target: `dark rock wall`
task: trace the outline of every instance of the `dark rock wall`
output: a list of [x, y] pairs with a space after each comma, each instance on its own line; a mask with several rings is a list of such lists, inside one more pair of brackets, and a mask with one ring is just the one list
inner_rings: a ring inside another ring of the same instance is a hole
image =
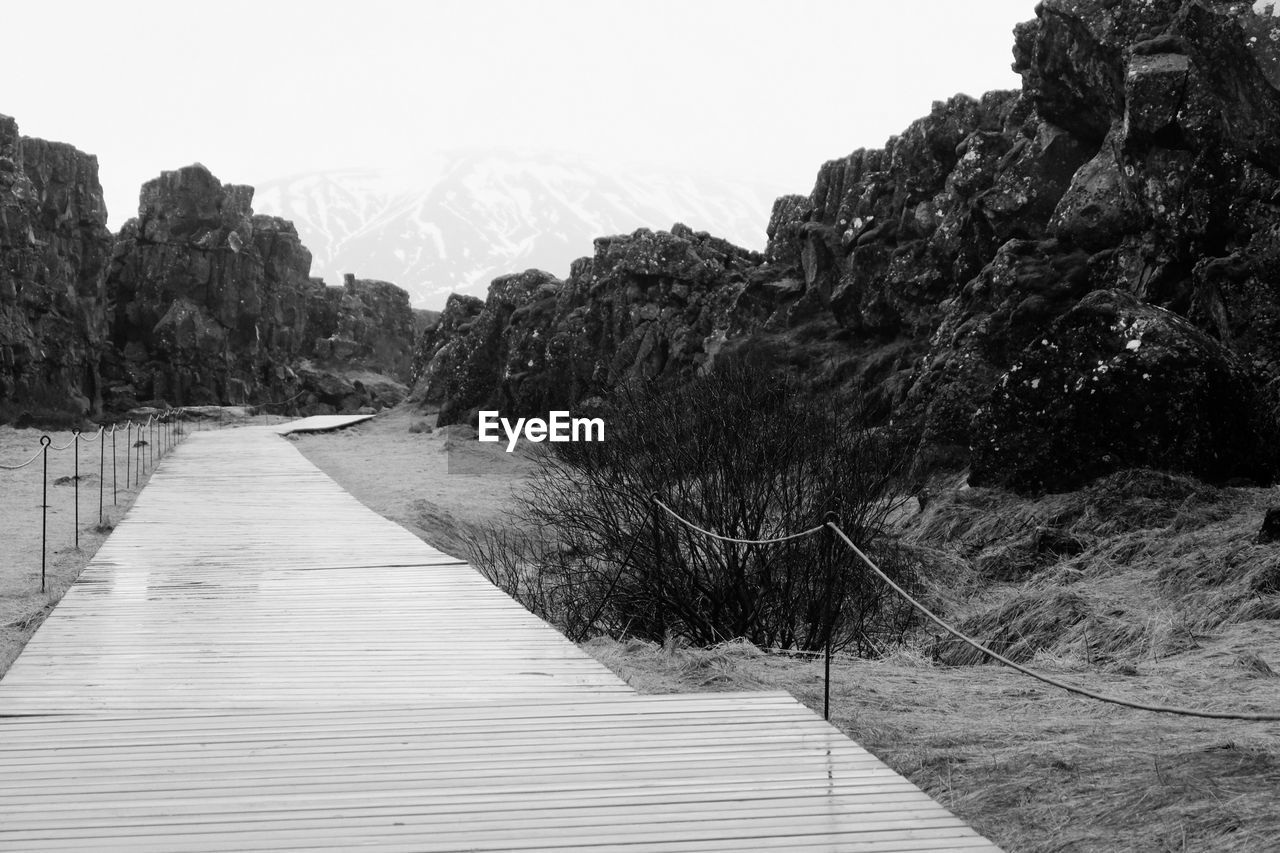
[[138, 217], [126, 223], [115, 245], [107, 286], [113, 306], [112, 337], [120, 359], [112, 365], [113, 392], [121, 402], [158, 400], [203, 404], [256, 402], [288, 397], [297, 392], [297, 382], [288, 365], [304, 354], [310, 344], [308, 304], [310, 257], [290, 223], [279, 219], [252, 215], [252, 187], [221, 184], [204, 166], [194, 165], [164, 174], [142, 187]]
[[321, 360], [383, 372], [403, 383], [410, 381], [417, 321], [410, 306], [408, 292], [386, 281], [358, 279], [348, 273], [341, 287], [325, 288], [324, 299], [329, 303], [319, 309], [315, 319], [317, 337], [313, 343], [314, 357]]
[[880, 149], [863, 149], [822, 165], [810, 194], [785, 196], [774, 205], [763, 255], [685, 228], [601, 238], [563, 281], [537, 270], [498, 278], [484, 301], [454, 297], [435, 325], [417, 330], [405, 294], [391, 285], [351, 278], [339, 289], [308, 278], [310, 256], [287, 221], [252, 215], [250, 188], [223, 185], [199, 165], [166, 174], [143, 188], [139, 213], [110, 248], [93, 159], [66, 146], [20, 139], [11, 119], [0, 123], [0, 406], [87, 408], [156, 399], [172, 402], [261, 402], [297, 396], [316, 411], [388, 402], [415, 379], [414, 397], [449, 423], [491, 406], [519, 416], [580, 403], [631, 377], [685, 379], [751, 339], [783, 340], [789, 365], [861, 389], [881, 416], [918, 427], [923, 438], [920, 465], [971, 465], [975, 481], [1035, 490], [1069, 488], [1121, 466], [1158, 463], [1213, 479], [1272, 480], [1280, 381], [1280, 25], [1248, 4], [1198, 0], [1044, 0], [1012, 39], [1021, 90], [945, 100]]
[[309, 276], [311, 257], [290, 221], [252, 214], [252, 187], [222, 184], [199, 164], [161, 175], [142, 188], [138, 218], [126, 224], [117, 240], [106, 285], [115, 309], [111, 323], [114, 351], [110, 372], [112, 400], [122, 407], [138, 401], [162, 400], [169, 403], [273, 403], [292, 399], [333, 409], [371, 401], [354, 393], [346, 379], [329, 375], [353, 368], [386, 375], [401, 384], [409, 379], [414, 324], [406, 293], [392, 284], [349, 278], [344, 287], [328, 288]]
[[[782, 197], [774, 206], [763, 257], [682, 230], [601, 240], [564, 283], [535, 272], [499, 279], [473, 320], [428, 335], [430, 351], [419, 350], [419, 398], [441, 406], [442, 421], [464, 418], [478, 406], [501, 406], [523, 414], [597, 394], [628, 376], [684, 376], [752, 335], [788, 336], [793, 350], [827, 358], [840, 349], [851, 364], [845, 372], [890, 418], [917, 424], [924, 438], [921, 465], [974, 463], [976, 479], [1031, 489], [1068, 488], [1120, 466], [1156, 462], [1211, 478], [1273, 478], [1273, 455], [1224, 448], [1228, 434], [1210, 422], [1216, 409], [1251, 451], [1273, 441], [1280, 375], [1280, 24], [1248, 4], [1184, 0], [1044, 0], [1014, 35], [1014, 68], [1022, 75], [1022, 90], [945, 100], [881, 149], [860, 150], [821, 166], [811, 194]], [[1108, 378], [1114, 414], [1103, 417], [1067, 393], [1029, 391], [1094, 382], [1096, 363], [1116, 355], [1094, 328], [1100, 307], [1152, 331], [1139, 356], [1126, 349]], [[1089, 427], [1076, 442], [1043, 442], [1077, 421]], [[1128, 394], [1140, 401], [1138, 413], [1119, 404]], [[1068, 357], [1046, 358], [1051, 344]]]
[[104, 276], [111, 247], [96, 159], [67, 145], [20, 137], [15, 120], [0, 115], [0, 420], [25, 413], [83, 416], [101, 405], [101, 385], [98, 367], [106, 336]]
[[440, 424], [466, 419], [479, 407], [531, 413], [562, 407], [604, 391], [630, 376], [686, 378], [712, 357], [728, 333], [735, 302], [747, 288], [750, 274], [761, 266], [762, 256], [677, 224], [670, 233], [642, 229], [631, 235], [596, 239], [594, 256], [576, 261], [566, 281], [536, 270], [495, 279], [483, 305], [471, 300], [451, 299], [438, 326], [424, 337], [419, 349], [419, 399], [440, 406]]
[[289, 221], [252, 213], [252, 187], [223, 184], [200, 164], [163, 174], [142, 187], [138, 214], [114, 238], [107, 229], [96, 159], [66, 145], [19, 137], [14, 120], [0, 116], [0, 421], [27, 414], [79, 418], [103, 410], [123, 410], [144, 402], [191, 404], [296, 402], [294, 407], [328, 411], [357, 406], [394, 404], [408, 391], [415, 323], [406, 292], [386, 282], [349, 279], [343, 287], [331, 288], [308, 276], [312, 258]]

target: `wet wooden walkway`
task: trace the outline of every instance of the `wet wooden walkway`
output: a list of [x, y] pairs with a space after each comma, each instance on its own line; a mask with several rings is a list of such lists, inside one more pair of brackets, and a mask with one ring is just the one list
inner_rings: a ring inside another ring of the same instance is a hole
[[0, 850], [247, 851], [366, 849], [380, 851], [614, 850], [619, 851], [897, 851], [997, 849], [939, 805], [784, 693], [638, 696], [609, 671], [487, 583], [473, 570], [363, 507], [266, 426], [194, 434], [163, 461], [131, 510], [0, 682]]

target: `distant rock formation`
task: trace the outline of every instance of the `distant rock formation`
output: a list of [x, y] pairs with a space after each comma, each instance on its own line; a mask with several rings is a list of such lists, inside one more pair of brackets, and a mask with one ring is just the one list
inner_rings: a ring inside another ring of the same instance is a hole
[[100, 358], [106, 342], [104, 275], [112, 248], [96, 158], [64, 144], [20, 137], [15, 120], [0, 115], [0, 421], [26, 413], [38, 416], [82, 416], [101, 405]]
[[[683, 376], [752, 337], [771, 334], [789, 341], [790, 361], [813, 375], [822, 360], [842, 362], [831, 373], [859, 388], [888, 419], [917, 425], [923, 437], [920, 467], [974, 464], [975, 480], [1033, 490], [1067, 489], [1118, 468], [1156, 464], [1214, 479], [1273, 479], [1276, 412], [1280, 405], [1280, 156], [1280, 20], [1247, 4], [1197, 0], [1045, 0], [1015, 32], [1014, 66], [1024, 79], [1021, 90], [945, 100], [881, 149], [862, 150], [824, 165], [809, 196], [784, 196], [774, 206], [764, 257], [679, 229], [597, 241], [594, 257], [577, 262], [565, 283], [535, 271], [499, 278], [475, 317], [427, 334], [418, 354], [418, 399], [440, 407], [441, 422], [468, 418], [478, 405], [503, 407], [516, 415], [583, 400], [630, 376]], [[1049, 389], [1088, 384], [1118, 355], [1107, 392], [1088, 401]], [[1136, 354], [1118, 326], [1100, 338], [1097, 318], [1109, 312], [1126, 325], [1151, 330]], [[1073, 441], [1046, 440], [1073, 424], [1088, 427]]]
[[[343, 287], [327, 287], [309, 276], [311, 257], [289, 221], [252, 213], [252, 187], [222, 184], [204, 166], [197, 164], [163, 174], [142, 187], [138, 217], [127, 222], [116, 242], [106, 289], [113, 305], [110, 403], [123, 408], [138, 402], [264, 404], [298, 399], [298, 408], [315, 413], [397, 403], [408, 389], [414, 330], [407, 293], [389, 283], [346, 278]], [[363, 381], [345, 374], [362, 373]]]
[[222, 184], [200, 164], [162, 174], [142, 187], [138, 218], [127, 221], [117, 240], [107, 281], [108, 295], [113, 305], [112, 336], [118, 358], [109, 372], [113, 383], [110, 402], [125, 406], [151, 400], [200, 404], [241, 404], [292, 397], [300, 387], [291, 365], [308, 353], [315, 335], [309, 324], [324, 289], [309, 280], [310, 256], [290, 224], [283, 220], [252, 215], [252, 187]]
[[565, 282], [538, 270], [497, 278], [483, 304], [471, 298], [452, 297], [437, 328], [424, 338], [419, 348], [420, 398], [441, 405], [440, 424], [466, 419], [477, 407], [529, 412], [559, 408], [603, 391], [629, 376], [688, 376], [713, 353], [727, 329], [732, 306], [729, 289], [762, 261], [759, 255], [678, 225], [671, 233], [641, 230], [630, 236], [597, 239], [595, 256], [577, 261]]
[[389, 283], [348, 277], [340, 288], [309, 277], [311, 257], [289, 221], [252, 213], [252, 187], [223, 184], [200, 164], [165, 173], [142, 187], [138, 217], [129, 221], [115, 239], [107, 229], [96, 159], [66, 145], [19, 137], [14, 120], [0, 116], [0, 421], [25, 415], [78, 419], [103, 410], [121, 411], [145, 402], [187, 405], [289, 403], [288, 410], [321, 413], [394, 405], [408, 393], [416, 322], [405, 291]]

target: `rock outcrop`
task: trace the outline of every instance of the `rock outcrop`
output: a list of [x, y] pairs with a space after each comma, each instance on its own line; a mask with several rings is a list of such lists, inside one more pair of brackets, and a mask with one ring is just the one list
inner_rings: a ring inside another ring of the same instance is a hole
[[0, 116], [0, 422], [27, 415], [44, 420], [77, 420], [104, 410], [124, 411], [147, 401], [176, 405], [289, 403], [276, 411], [326, 412], [393, 405], [407, 394], [416, 321], [405, 292], [392, 284], [349, 277], [343, 286], [330, 288], [308, 275], [312, 258], [289, 221], [252, 213], [252, 187], [224, 185], [200, 164], [162, 174], [142, 188], [138, 215], [114, 239], [108, 230], [96, 159], [67, 145], [20, 137], [14, 120]]
[[0, 421], [27, 414], [39, 417], [82, 418], [101, 405], [100, 358], [106, 342], [104, 275], [112, 247], [96, 159], [68, 145], [19, 136], [16, 121], [0, 115]]
[[[811, 194], [781, 197], [774, 208], [763, 258], [685, 230], [605, 239], [562, 283], [536, 271], [498, 280], [475, 320], [430, 332], [431, 354], [420, 353], [421, 399], [441, 405], [442, 421], [459, 419], [481, 404], [523, 414], [597, 395], [628, 376], [684, 376], [712, 360], [718, 350], [764, 334], [789, 341], [789, 360], [814, 376], [818, 361], [839, 362], [829, 373], [859, 387], [884, 417], [918, 426], [923, 438], [920, 466], [973, 464], [976, 480], [1028, 489], [1066, 488], [1124, 465], [1159, 464], [1212, 479], [1274, 477], [1274, 413], [1280, 400], [1280, 197], [1280, 19], [1255, 4], [1180, 0], [1045, 0], [1015, 32], [1014, 66], [1023, 78], [1021, 90], [945, 100], [881, 149], [861, 150], [822, 166]], [[1096, 386], [1097, 363], [1119, 358], [1107, 372], [1105, 417], [1058, 389]], [[1100, 332], [1101, 315], [1149, 330], [1138, 353], [1116, 329]], [[1071, 441], [1041, 440], [1074, 424], [1082, 431]]]
[[112, 336], [119, 357], [111, 369], [113, 403], [160, 400], [170, 403], [241, 404], [283, 399], [296, 394], [301, 386], [289, 365], [303, 356], [312, 341], [308, 298], [315, 285], [309, 280], [310, 256], [287, 221], [252, 214], [252, 187], [222, 184], [200, 164], [165, 173], [142, 187], [138, 217], [125, 224], [116, 242], [106, 286], [113, 305]]
[[326, 288], [325, 297], [330, 304], [319, 308], [320, 319], [313, 347], [315, 358], [383, 373], [407, 383], [411, 375], [416, 322], [405, 290], [389, 282], [359, 279], [348, 273], [341, 287]]
[[603, 392], [629, 377], [686, 378], [713, 356], [728, 332], [735, 301], [745, 293], [750, 273], [761, 265], [761, 256], [677, 224], [670, 233], [642, 229], [631, 235], [597, 239], [594, 256], [576, 261], [566, 281], [535, 270], [495, 279], [483, 305], [454, 297], [449, 302], [439, 325], [424, 337], [419, 360], [423, 364], [418, 398], [440, 405], [439, 424], [465, 420], [479, 408], [535, 413], [565, 406]]
[[163, 174], [142, 188], [138, 218], [128, 221], [117, 238], [106, 289], [115, 309], [110, 324], [114, 351], [108, 363], [109, 402], [122, 408], [153, 400], [176, 404], [269, 404], [293, 401], [302, 410], [323, 412], [398, 402], [407, 390], [413, 339], [413, 319], [406, 292], [388, 283], [348, 278], [343, 287], [328, 288], [309, 276], [311, 256], [287, 220], [252, 213], [252, 187], [222, 184], [204, 167], [198, 164]]
[[975, 419], [971, 484], [999, 482], [1030, 491], [1066, 491], [1119, 468], [1159, 468], [1183, 471], [1214, 482], [1253, 478], [1259, 469], [1274, 468], [1277, 455], [1258, 394], [1236, 357], [1219, 342], [1174, 313], [1143, 302], [1125, 291], [1097, 291], [1086, 296], [1021, 352]]

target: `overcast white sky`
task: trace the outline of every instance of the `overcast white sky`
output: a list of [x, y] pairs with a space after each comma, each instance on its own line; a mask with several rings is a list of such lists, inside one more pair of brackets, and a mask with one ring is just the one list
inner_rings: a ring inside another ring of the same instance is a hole
[[16, 117], [23, 134], [68, 142], [98, 156], [113, 230], [136, 211], [138, 187], [161, 171], [201, 161], [225, 182], [253, 183], [304, 171], [356, 166], [407, 168], [426, 152], [471, 146], [529, 148], [577, 152], [608, 161], [646, 161], [749, 177], [807, 193], [820, 163], [862, 146], [878, 146], [927, 110], [934, 99], [1018, 85], [1010, 69], [1013, 24], [1033, 17], [1034, 0], [770, 0], [626, 0], [526, 0], [309, 2], [224, 0], [209, 2], [64, 2], [6, 3], [0, 65], [0, 112]]

